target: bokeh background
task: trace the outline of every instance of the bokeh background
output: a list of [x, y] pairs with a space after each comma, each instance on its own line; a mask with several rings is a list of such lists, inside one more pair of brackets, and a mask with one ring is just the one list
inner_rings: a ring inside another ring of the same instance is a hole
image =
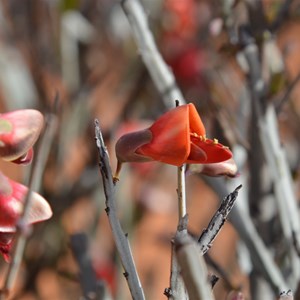
[[[94, 138], [94, 119], [98, 118], [110, 155], [112, 170], [116, 167], [114, 148], [117, 138], [127, 132], [146, 127], [165, 110], [164, 104], [145, 67], [133, 38], [130, 27], [119, 1], [97, 0], [2, 0], [0, 6], [0, 112], [26, 108], [35, 108], [46, 114], [53, 109], [55, 95], [60, 95], [56, 115], [58, 125], [43, 178], [41, 193], [49, 202], [54, 212], [52, 219], [37, 225], [28, 242], [24, 258], [13, 295], [13, 299], [31, 300], [78, 299], [82, 296], [78, 264], [72, 252], [70, 241], [71, 236], [83, 232], [88, 239], [88, 253], [97, 278], [104, 281], [113, 299], [130, 299], [105, 212], [105, 200], [98, 165], [97, 151]], [[241, 105], [241, 98], [247, 91], [247, 75], [238, 55], [239, 50], [222, 24], [224, 13], [221, 1], [191, 0], [153, 0], [143, 2], [154, 37], [165, 60], [170, 66], [187, 101], [195, 104], [207, 129], [208, 136], [217, 138], [227, 146], [241, 145], [251, 154], [260, 149], [249, 142], [248, 133], [249, 106]], [[177, 227], [176, 168], [158, 163], [126, 164], [117, 185], [118, 210], [124, 230], [128, 232], [137, 268], [148, 300], [166, 299], [162, 292], [169, 286], [170, 266], [170, 240]], [[300, 71], [300, 42], [299, 1], [289, 1], [288, 9], [272, 34], [272, 50], [263, 59], [273, 61], [262, 70], [269, 83], [268, 100], [278, 106], [278, 116], [280, 135], [286, 151], [296, 193], [299, 198], [299, 166], [300, 84], [295, 83], [287, 100], [281, 104], [282, 97]], [[247, 299], [251, 299], [249, 268], [241, 263], [238, 253], [240, 238], [231, 223], [226, 223], [208, 255], [218, 267], [209, 268], [221, 278], [214, 289], [216, 299], [224, 299], [232, 289], [241, 289]], [[189, 228], [193, 234], [200, 235], [218, 206], [219, 197], [200, 175], [189, 172], [187, 178], [187, 189]], [[249, 205], [252, 218], [259, 224], [268, 224], [260, 234], [268, 236], [268, 244], [280, 253], [276, 231], [277, 217], [270, 204], [263, 205], [256, 202]], [[28, 168], [0, 161], [1, 172], [22, 183], [28, 174]], [[266, 24], [270, 24], [276, 19], [284, 1], [261, 1]], [[6, 274], [7, 264], [0, 259], [0, 283]], [[239, 184], [239, 177], [232, 182]], [[270, 65], [275, 67], [270, 73]]]

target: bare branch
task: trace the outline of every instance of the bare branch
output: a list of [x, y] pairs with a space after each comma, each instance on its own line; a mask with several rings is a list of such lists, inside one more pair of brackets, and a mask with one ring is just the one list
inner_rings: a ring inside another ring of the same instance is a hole
[[212, 218], [207, 228], [207, 229], [204, 230], [199, 238], [198, 242], [200, 247], [200, 251], [203, 256], [209, 249], [210, 249], [213, 242], [223, 226], [226, 220], [229, 213], [233, 207], [233, 206], [238, 195], [238, 191], [241, 189], [242, 185], [239, 185], [235, 190], [223, 199], [219, 208]]
[[151, 31], [150, 32], [148, 21], [142, 6], [138, 0], [122, 0], [122, 6], [124, 11], [128, 18], [137, 44], [141, 55], [154, 83], [161, 95], [167, 108], [173, 108], [174, 99], [178, 99], [181, 105], [185, 103], [184, 98], [179, 88], [177, 87], [174, 76], [160, 54], [158, 50]]
[[[235, 227], [241, 238], [246, 245], [251, 254], [251, 258], [256, 269], [260, 271], [264, 277], [271, 285], [275, 293], [279, 293], [280, 291], [288, 289], [288, 286], [283, 277], [280, 270], [274, 261], [272, 256], [270, 252], [264, 243], [257, 231], [250, 216], [241, 206], [239, 200], [232, 210], [229, 218], [234, 227]], [[205, 177], [205, 181], [215, 190], [220, 197], [228, 192], [224, 180], [220, 178], [215, 178]]]
[[289, 291], [284, 291], [280, 293], [279, 298], [279, 300], [292, 300], [294, 299], [293, 294], [291, 291], [292, 290], [287, 290]]
[[[176, 244], [172, 243], [171, 269], [170, 280], [170, 288], [165, 289], [165, 294], [169, 299], [180, 300], [188, 299], [188, 297], [183, 280], [182, 281], [181, 270], [178, 264], [175, 252], [175, 245]], [[175, 237], [188, 234], [187, 231], [188, 217], [186, 213], [186, 202], [185, 179], [185, 165], [184, 165], [177, 168], [178, 172], [178, 187], [177, 191], [178, 197], [178, 209], [179, 217], [177, 229]]]
[[181, 273], [190, 299], [201, 300], [212, 300], [214, 299], [210, 285], [208, 281], [208, 277], [207, 270], [205, 263], [202, 257], [199, 253], [199, 250], [197, 245], [192, 238], [187, 235], [177, 235], [175, 239], [176, 251], [176, 256], [179, 264], [181, 268]]
[[99, 168], [102, 176], [103, 184], [106, 200], [106, 211], [108, 218], [112, 231], [118, 252], [119, 253], [124, 270], [125, 270], [124, 275], [127, 281], [133, 299], [137, 300], [144, 299], [144, 293], [136, 270], [128, 240], [127, 234], [123, 232], [121, 225], [118, 219], [116, 210], [115, 187], [113, 182], [113, 178], [109, 162], [109, 158], [107, 150], [103, 139], [98, 120], [95, 120], [95, 134], [96, 144], [98, 149], [99, 155]]
[[178, 300], [189, 300], [188, 296], [181, 274], [181, 269], [178, 263], [175, 250], [175, 244], [173, 243], [172, 245], [171, 262], [170, 286], [170, 288], [165, 289], [165, 290], [164, 294], [169, 298], [167, 299]]

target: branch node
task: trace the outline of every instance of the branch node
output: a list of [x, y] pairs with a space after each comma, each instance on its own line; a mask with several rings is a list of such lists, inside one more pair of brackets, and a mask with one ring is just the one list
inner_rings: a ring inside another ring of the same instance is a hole
[[164, 295], [168, 297], [168, 298], [173, 296], [172, 290], [169, 286], [168, 288], [165, 288], [164, 293]]

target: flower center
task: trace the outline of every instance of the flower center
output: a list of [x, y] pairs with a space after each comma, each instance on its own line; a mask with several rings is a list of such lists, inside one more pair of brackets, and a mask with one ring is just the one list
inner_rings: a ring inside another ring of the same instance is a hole
[[218, 139], [214, 138], [213, 139], [209, 139], [205, 136], [207, 135], [198, 135], [197, 133], [193, 132], [189, 134], [191, 135], [190, 136], [199, 140], [202, 142], [206, 142], [204, 143], [208, 144], [222, 146], [222, 148], [228, 149], [230, 148], [219, 143]]
[[191, 136], [197, 138], [201, 140], [199, 141], [204, 141], [205, 142], [207, 138], [206, 139], [206, 135], [197, 135], [199, 134], [192, 132], [194, 133], [190, 133]]

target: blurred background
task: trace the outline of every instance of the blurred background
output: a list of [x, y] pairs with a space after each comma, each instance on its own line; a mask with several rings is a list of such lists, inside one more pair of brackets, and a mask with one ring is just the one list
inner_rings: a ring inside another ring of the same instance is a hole
[[[36, 108], [46, 115], [53, 108], [55, 95], [59, 95], [57, 114], [58, 125], [43, 179], [41, 194], [49, 201], [54, 213], [51, 220], [37, 225], [28, 242], [23, 262], [13, 294], [13, 299], [31, 300], [36, 299], [79, 299], [83, 294], [80, 283], [79, 266], [72, 252], [71, 237], [82, 232], [87, 239], [88, 255], [97, 278], [105, 282], [113, 299], [130, 299], [105, 212], [105, 200], [98, 165], [97, 151], [94, 138], [94, 119], [98, 118], [110, 155], [112, 170], [116, 167], [114, 148], [117, 139], [124, 133], [144, 128], [165, 111], [164, 104], [143, 63], [128, 22], [119, 1], [97, 0], [1, 0], [0, 5], [0, 108], [2, 112], [24, 108]], [[150, 26], [162, 55], [173, 71], [177, 82], [187, 101], [195, 104], [207, 129], [207, 135], [230, 147], [237, 146], [247, 154], [261, 154], [261, 147], [251, 137], [250, 102], [240, 100], [249, 97], [249, 87], [247, 67], [227, 23], [237, 16], [227, 14], [225, 3], [233, 7], [244, 1], [174, 0], [142, 1]], [[158, 163], [125, 164], [116, 190], [119, 214], [124, 231], [128, 232], [137, 268], [147, 299], [166, 299], [162, 292], [169, 286], [170, 266], [170, 239], [176, 230], [177, 220], [176, 168]], [[255, 32], [262, 58], [262, 75], [268, 86], [266, 94], [267, 102], [275, 105], [278, 118], [280, 138], [285, 148], [296, 194], [299, 199], [299, 167], [300, 85], [298, 81], [300, 69], [300, 1], [265, 0], [260, 2], [261, 10], [254, 23], [259, 28]], [[225, 299], [230, 290], [241, 289], [247, 299], [267, 299], [253, 297], [250, 286], [251, 263], [241, 263], [240, 249], [241, 241], [235, 228], [228, 221], [209, 252], [211, 271], [221, 277], [214, 290], [217, 299]], [[200, 175], [188, 171], [187, 188], [189, 227], [192, 233], [199, 236], [208, 223], [219, 203], [219, 197]], [[278, 261], [283, 257], [277, 214], [271, 199], [272, 185], [268, 183], [257, 199], [246, 204], [255, 224]], [[0, 161], [1, 172], [22, 183], [28, 170], [24, 167]], [[1, 283], [6, 273], [7, 265], [1, 258], [0, 265]], [[251, 171], [251, 164], [245, 164], [240, 173], [257, 175]], [[241, 183], [238, 179], [231, 179], [234, 187]], [[290, 88], [288, 97], [283, 97]]]

